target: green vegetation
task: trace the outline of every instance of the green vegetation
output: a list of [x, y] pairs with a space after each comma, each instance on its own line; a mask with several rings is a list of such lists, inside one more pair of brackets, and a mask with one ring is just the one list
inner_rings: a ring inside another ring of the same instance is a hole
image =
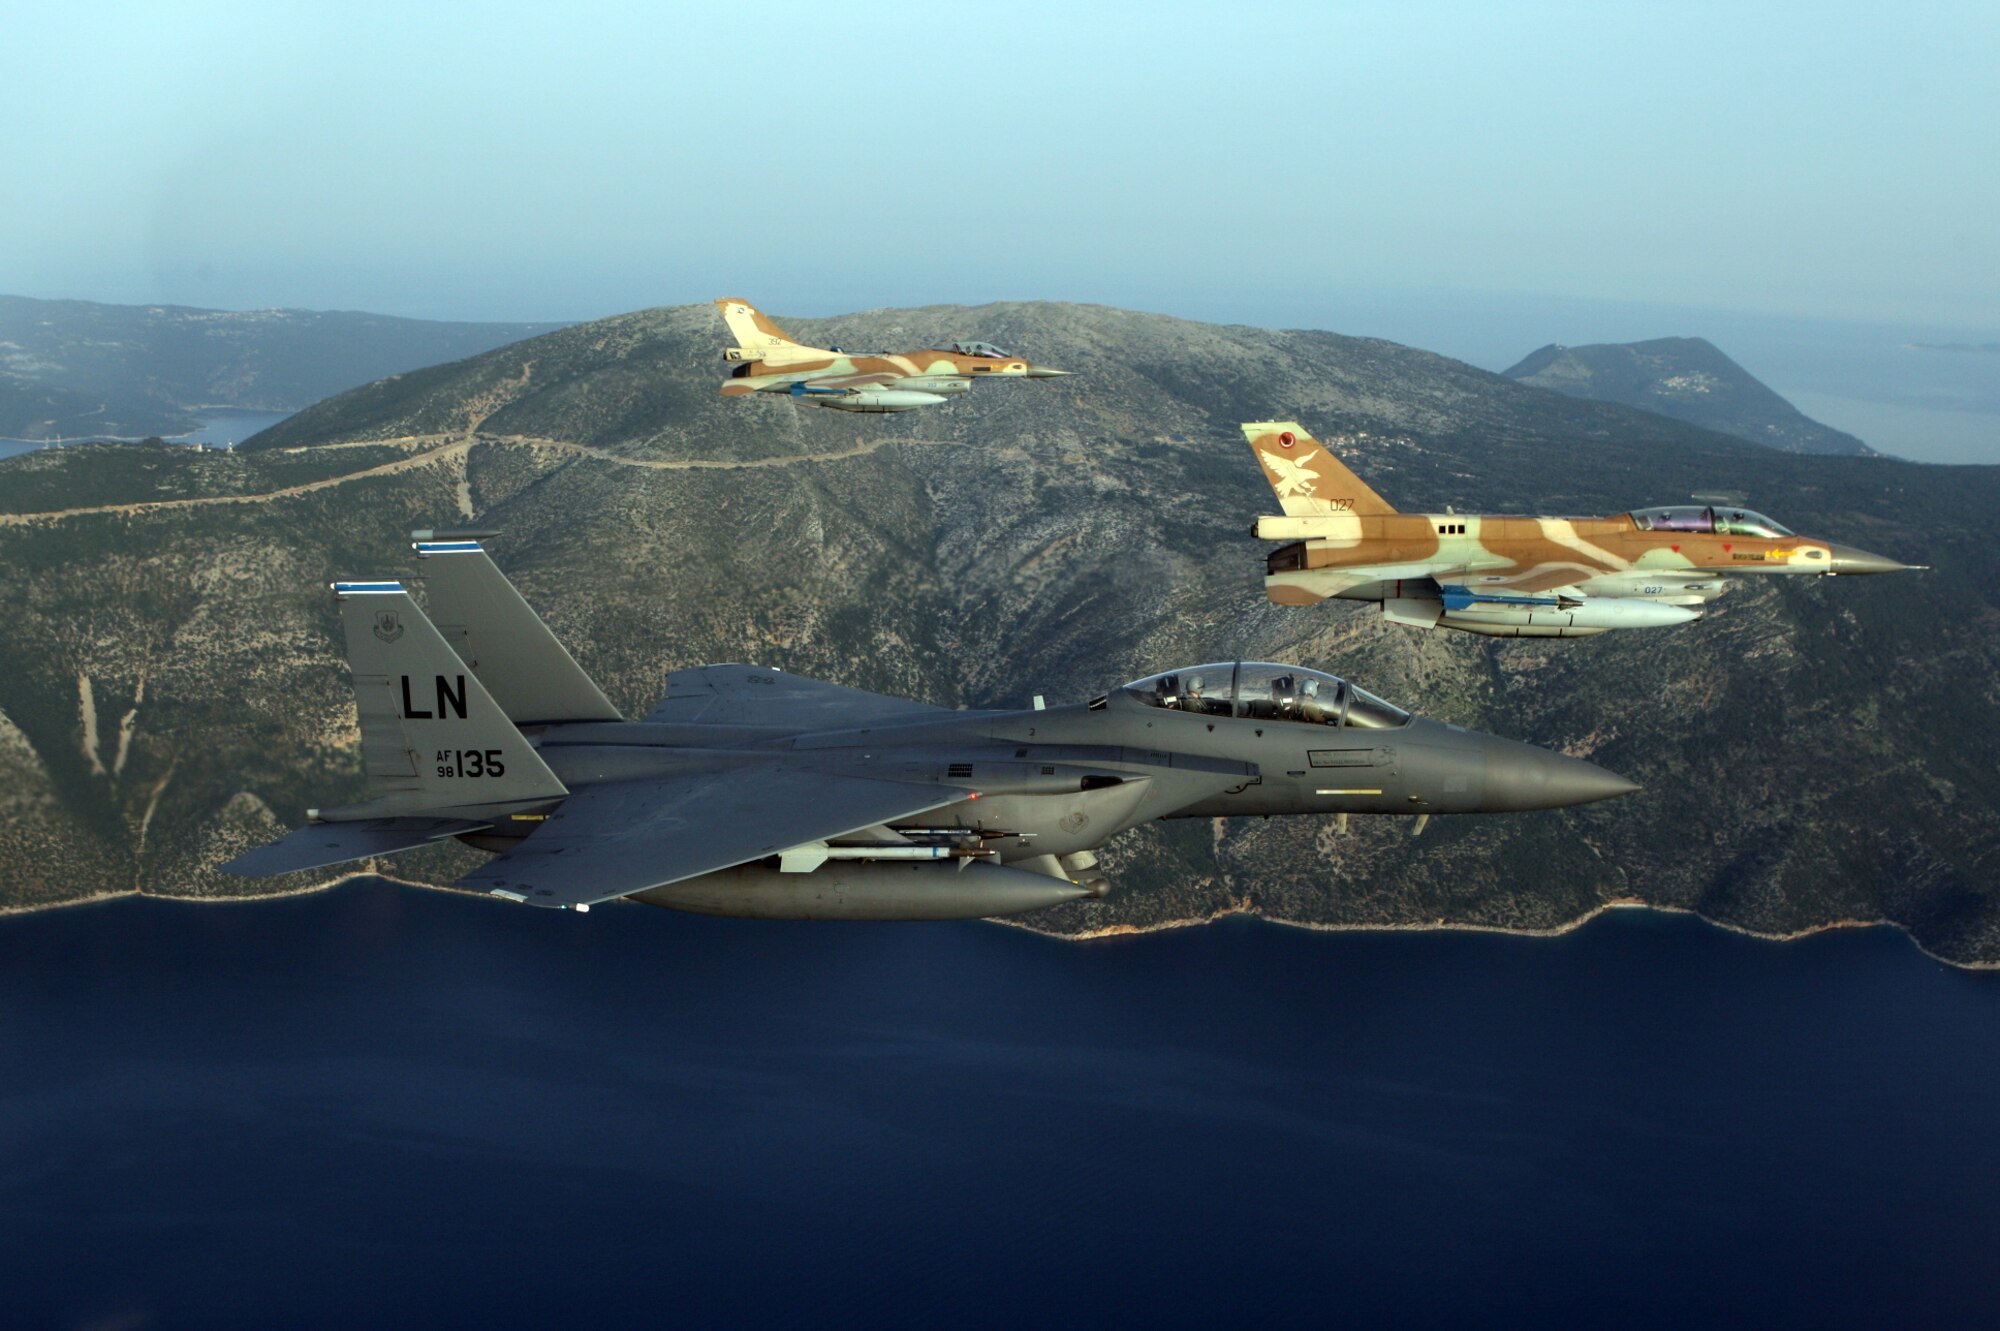
[[0, 471], [0, 513], [39, 513], [108, 505], [140, 504], [268, 493], [343, 476], [408, 458], [412, 449], [392, 446], [272, 454], [252, 460], [238, 453], [221, 453], [170, 444], [104, 444], [66, 446], [19, 455]]

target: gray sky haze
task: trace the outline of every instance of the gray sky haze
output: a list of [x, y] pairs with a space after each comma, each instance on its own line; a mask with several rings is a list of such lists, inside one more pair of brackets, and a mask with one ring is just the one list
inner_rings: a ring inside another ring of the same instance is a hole
[[803, 309], [1051, 296], [1153, 307], [1365, 283], [1636, 300], [1908, 323], [1979, 326], [2000, 310], [2000, 21], [1992, 5], [1912, 6], [1685, 4], [1624, 7], [1529, 0], [1503, 5], [1001, 5], [889, 14], [814, 6], [675, 6], [91, 4], [23, 8], [0, 55], [14, 122], [0, 144], [13, 201], [0, 215], [0, 291], [198, 305], [344, 307], [443, 318], [574, 318], [752, 288], [774, 308]]
[[[0, 153], [11, 198], [0, 214], [0, 293], [132, 303], [359, 309], [437, 319], [580, 319], [733, 293], [797, 315], [909, 304], [1047, 297], [1410, 339], [1496, 368], [1544, 340], [1595, 340], [1577, 326], [1477, 329], [1475, 309], [1670, 310], [1897, 325], [1977, 341], [2000, 337], [2000, 11], [1994, 5], [1590, 4], [1020, 4], [904, 9], [713, 5], [82, 3], [15, 12], [0, 57], [11, 110]], [[1708, 331], [1631, 322], [1627, 337]]]

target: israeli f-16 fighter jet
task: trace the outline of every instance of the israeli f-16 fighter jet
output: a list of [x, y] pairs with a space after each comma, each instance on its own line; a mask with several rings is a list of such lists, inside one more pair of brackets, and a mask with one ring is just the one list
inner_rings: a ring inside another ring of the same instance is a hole
[[1638, 787], [1584, 760], [1414, 716], [1337, 677], [1289, 665], [1230, 660], [1156, 674], [1071, 706], [966, 712], [871, 693], [748, 664], [712, 665], [670, 672], [664, 698], [640, 720], [622, 717], [492, 562], [474, 533], [417, 533], [433, 624], [400, 581], [334, 583], [356, 691], [368, 799], [345, 807], [307, 810], [308, 825], [222, 866], [238, 875], [275, 875], [457, 840], [497, 855], [457, 885], [516, 903], [581, 910], [617, 897], [707, 914], [771, 918], [938, 919], [1004, 916], [1105, 893], [1095, 850], [1111, 837], [1152, 819], [1310, 813], [1423, 815], [1544, 809], [1612, 798]]
[[1619, 629], [1674, 625], [1700, 618], [1704, 604], [1726, 591], [1725, 575], [1743, 573], [1850, 575], [1917, 568], [1851, 547], [1799, 536], [1765, 515], [1738, 507], [1700, 504], [1649, 508], [1611, 516], [1576, 518], [1400, 513], [1295, 421], [1247, 422], [1242, 429], [1284, 511], [1258, 520], [1256, 536], [1291, 542], [1267, 556], [1266, 595], [1278, 605], [1305, 605], [1331, 598], [1378, 602], [1390, 622], [1503, 637], [1582, 637]]
[[858, 354], [801, 345], [753, 306], [736, 298], [715, 301], [738, 344], [723, 351], [724, 360], [736, 363], [720, 392], [731, 397], [760, 393], [785, 394], [803, 403], [847, 412], [884, 414], [940, 405], [953, 396], [968, 392], [974, 380], [1063, 377], [1069, 372], [1034, 365], [984, 342], [955, 342], [946, 347], [898, 354]]

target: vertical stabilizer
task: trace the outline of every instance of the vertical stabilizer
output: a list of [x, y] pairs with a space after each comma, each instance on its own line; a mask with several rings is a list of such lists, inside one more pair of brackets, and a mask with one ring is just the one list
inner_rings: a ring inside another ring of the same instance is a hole
[[723, 298], [715, 301], [737, 345], [724, 352], [725, 360], [757, 360], [780, 363], [789, 360], [806, 360], [831, 358], [838, 354], [834, 351], [802, 345], [752, 305], [737, 298]]
[[569, 793], [398, 582], [336, 583], [334, 589], [345, 631], [358, 707], [364, 768], [371, 802], [326, 817], [393, 817], [430, 810], [558, 799]]
[[425, 562], [424, 577], [430, 611], [440, 635], [473, 672], [505, 714], [516, 726], [581, 721], [615, 721], [623, 718], [476, 540], [419, 540], [414, 549]]
[[1358, 515], [1390, 515], [1397, 512], [1328, 449], [1292, 420], [1243, 423], [1242, 430], [1287, 516]]

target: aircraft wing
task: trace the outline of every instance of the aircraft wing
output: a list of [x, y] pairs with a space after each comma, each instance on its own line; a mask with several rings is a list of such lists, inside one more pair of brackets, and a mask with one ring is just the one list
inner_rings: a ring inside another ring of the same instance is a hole
[[[1556, 589], [1572, 586], [1602, 574], [1603, 569], [1559, 562], [1543, 564], [1531, 568], [1494, 570], [1491, 566], [1440, 566], [1420, 562], [1321, 568], [1295, 573], [1316, 597], [1336, 597], [1360, 587], [1379, 587], [1384, 596], [1470, 595], [1472, 599], [1542, 598]], [[1278, 570], [1272, 578], [1283, 580], [1287, 573]]]
[[1374, 584], [1396, 584], [1406, 589], [1396, 594], [1409, 595], [1430, 595], [1434, 579], [1454, 576], [1454, 571], [1444, 571], [1433, 575], [1427, 570], [1411, 568], [1407, 566], [1361, 566], [1341, 569], [1331, 568], [1310, 570], [1312, 592], [1317, 596], [1336, 597], [1354, 589]]
[[478, 831], [492, 824], [482, 821], [428, 817], [402, 817], [349, 822], [312, 823], [219, 866], [222, 871], [243, 876], [268, 876], [348, 862], [441, 842], [464, 832]]
[[773, 366], [771, 372], [748, 379], [726, 379], [719, 388], [721, 395], [731, 397], [747, 396], [756, 393], [788, 393], [799, 396], [823, 395], [840, 396], [869, 389], [877, 389], [902, 381], [906, 376], [884, 372], [860, 374], [822, 375], [807, 371], [787, 372], [780, 366]]
[[1440, 571], [1431, 575], [1448, 592], [1456, 588], [1462, 588], [1477, 595], [1496, 597], [1534, 597], [1583, 582], [1602, 573], [1602, 569], [1567, 563], [1547, 563], [1524, 569], [1503, 572], [1455, 570]]
[[948, 711], [928, 704], [875, 694], [769, 668], [730, 663], [669, 672], [665, 697], [643, 718], [650, 722], [689, 722], [794, 726], [801, 730], [858, 726], [874, 720]]
[[908, 376], [883, 372], [826, 376], [803, 376], [793, 387], [793, 391], [802, 391], [806, 394], [831, 393], [850, 393], [872, 388], [880, 388], [900, 381]]
[[756, 860], [805, 843], [840, 836], [965, 800], [971, 791], [940, 785], [905, 783], [761, 764], [583, 787], [517, 847], [459, 880], [458, 886], [550, 908], [585, 906]]

